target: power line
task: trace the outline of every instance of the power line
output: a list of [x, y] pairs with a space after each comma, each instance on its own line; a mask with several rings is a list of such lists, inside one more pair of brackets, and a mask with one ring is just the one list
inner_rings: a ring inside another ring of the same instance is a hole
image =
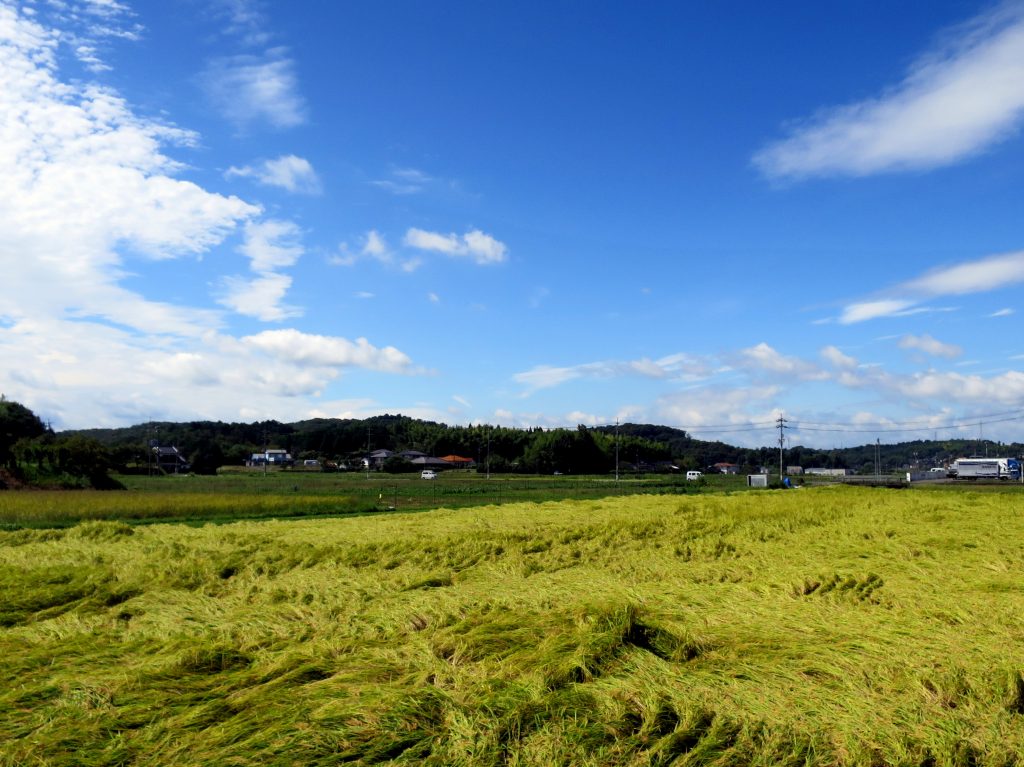
[[[1016, 410], [965, 417], [938, 424], [924, 420], [900, 422], [828, 422], [787, 420], [787, 428], [797, 431], [863, 433], [890, 433], [967, 428], [976, 426], [980, 423], [1000, 423], [1024, 420], [1024, 410]], [[675, 428], [689, 432], [710, 433], [732, 433], [775, 430], [778, 426], [778, 421], [770, 421], [704, 425], [700, 424], [688, 425], [681, 425]]]

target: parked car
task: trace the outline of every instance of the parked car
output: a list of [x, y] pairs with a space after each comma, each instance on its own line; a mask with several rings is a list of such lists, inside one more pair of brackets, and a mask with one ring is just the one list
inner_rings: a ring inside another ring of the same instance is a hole
[[693, 481], [700, 480], [703, 476], [702, 471], [690, 470], [686, 472], [686, 481]]
[[437, 475], [434, 470], [426, 469], [421, 472], [421, 479], [427, 479], [431, 480], [436, 479]]

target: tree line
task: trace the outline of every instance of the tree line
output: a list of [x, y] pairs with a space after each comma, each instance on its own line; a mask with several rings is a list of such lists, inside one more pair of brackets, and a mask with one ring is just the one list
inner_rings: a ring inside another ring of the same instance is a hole
[[[9, 476], [70, 486], [106, 486], [107, 471], [153, 471], [151, 445], [175, 446], [187, 457], [194, 473], [213, 473], [222, 466], [242, 466], [251, 455], [267, 448], [284, 448], [298, 460], [310, 459], [357, 469], [369, 453], [382, 448], [395, 452], [413, 450], [432, 456], [456, 455], [474, 460], [479, 468], [493, 473], [562, 474], [597, 474], [691, 470], [714, 471], [715, 464], [734, 463], [741, 473], [753, 473], [767, 466], [773, 474], [780, 460], [777, 446], [750, 448], [696, 439], [683, 430], [657, 425], [628, 423], [608, 426], [545, 429], [482, 425], [450, 425], [398, 415], [382, 415], [364, 419], [312, 419], [288, 424], [272, 420], [249, 423], [230, 423], [218, 421], [150, 422], [122, 428], [74, 430], [56, 433], [27, 407], [0, 397], [0, 464]], [[966, 455], [1021, 456], [1024, 445], [962, 440], [916, 441], [877, 446], [883, 473], [910, 467], [940, 466]], [[827, 450], [795, 446], [785, 448], [783, 465], [849, 469], [855, 473], [872, 474], [875, 470], [876, 444]], [[411, 470], [413, 465], [393, 459], [386, 468], [393, 471]]]

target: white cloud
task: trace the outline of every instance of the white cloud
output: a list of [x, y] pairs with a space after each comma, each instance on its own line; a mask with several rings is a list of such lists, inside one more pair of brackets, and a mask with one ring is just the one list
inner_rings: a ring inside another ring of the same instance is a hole
[[396, 195], [412, 195], [423, 191], [424, 187], [433, 180], [430, 176], [418, 170], [411, 168], [392, 168], [390, 178], [371, 181], [371, 184]]
[[339, 253], [328, 258], [329, 263], [338, 266], [352, 266], [362, 259], [370, 258], [382, 264], [395, 265], [404, 272], [414, 271], [422, 262], [417, 258], [396, 259], [395, 253], [390, 248], [384, 236], [372, 228], [363, 237], [361, 246], [356, 253], [344, 242], [339, 245]]
[[821, 356], [829, 362], [833, 367], [841, 369], [852, 369], [857, 367], [857, 360], [845, 354], [834, 346], [826, 346], [820, 351]]
[[241, 253], [251, 259], [251, 270], [262, 273], [293, 266], [305, 251], [299, 241], [301, 230], [293, 222], [270, 219], [256, 222], [249, 222], [245, 225], [244, 240], [239, 249]]
[[362, 250], [362, 254], [381, 260], [388, 260], [390, 257], [390, 252], [383, 237], [375, 230], [370, 230], [365, 237], [365, 242]]
[[409, 372], [411, 361], [406, 355], [393, 347], [376, 348], [363, 337], [353, 342], [343, 338], [309, 334], [293, 329], [263, 331], [259, 334], [242, 338], [242, 343], [257, 349], [275, 358], [302, 366], [327, 367], [357, 367], [388, 372]]
[[879, 300], [867, 301], [852, 303], [845, 307], [839, 319], [841, 324], [852, 324], [872, 319], [889, 316], [897, 316], [914, 305], [912, 301], [897, 299], [881, 299]]
[[[670, 394], [660, 398], [655, 404], [651, 416], [659, 423], [677, 426], [702, 439], [719, 439], [733, 444], [748, 445], [764, 444], [770, 441], [773, 430], [772, 423], [781, 413], [775, 406], [781, 390], [775, 386], [753, 386], [741, 388], [716, 387], [712, 388], [705, 387]], [[758, 428], [751, 429], [750, 424], [759, 424]]]
[[248, 45], [264, 45], [270, 38], [269, 33], [265, 30], [266, 20], [253, 0], [215, 0], [212, 4], [215, 11], [226, 19], [227, 25], [224, 31], [229, 35], [240, 38], [242, 42]]
[[[182, 166], [163, 152], [166, 145], [192, 146], [199, 142], [193, 133], [136, 116], [122, 97], [97, 85], [60, 81], [57, 62], [58, 42], [67, 36], [0, 1], [0, 318], [0, 359], [20, 361], [18, 365], [0, 365], [0, 392], [27, 404], [60, 428], [121, 425], [157, 418], [245, 418], [246, 413], [285, 419], [310, 418], [310, 402], [345, 366], [313, 366], [222, 334], [223, 310], [155, 301], [121, 283], [146, 260], [175, 259], [186, 280], [194, 260], [242, 229], [242, 248], [256, 273], [252, 281], [236, 277], [223, 281], [224, 305], [262, 319], [279, 320], [297, 311], [280, 305], [292, 279], [275, 271], [292, 265], [302, 252], [299, 228], [287, 221], [257, 221], [261, 209], [236, 197], [215, 194], [173, 176]], [[335, 346], [351, 345], [350, 356], [333, 360], [376, 370], [409, 372], [407, 359], [397, 350], [337, 339]]]
[[988, 257], [934, 270], [925, 275], [904, 284], [901, 288], [911, 294], [927, 297], [970, 294], [998, 289], [1024, 281], [1024, 250]]
[[1024, 115], [1024, 12], [1019, 3], [1007, 3], [946, 34], [948, 43], [931, 51], [914, 63], [900, 84], [871, 99], [828, 110], [797, 126], [787, 138], [766, 147], [754, 156], [754, 162], [767, 176], [778, 178], [799, 178], [828, 175], [862, 176], [885, 171], [931, 168], [951, 164], [977, 153], [1004, 139], [1018, 128]]
[[997, 405], [1007, 407], [1018, 407], [1024, 399], [1024, 372], [1012, 371], [990, 377], [929, 371], [910, 376], [889, 378], [885, 382], [895, 391], [904, 396], [921, 400], [980, 405]]
[[741, 350], [738, 356], [736, 366], [757, 372], [763, 372], [788, 378], [794, 377], [803, 380], [821, 380], [829, 377], [829, 374], [822, 370], [816, 365], [796, 357], [784, 356], [766, 343], [762, 342], [756, 346]]
[[713, 374], [708, 362], [681, 353], [654, 360], [646, 358], [629, 361], [602, 361], [562, 367], [540, 365], [528, 371], [515, 374], [512, 379], [524, 387], [523, 398], [539, 390], [555, 387], [579, 378], [611, 378], [631, 376], [653, 379], [692, 381], [702, 380]]
[[903, 316], [932, 311], [953, 311], [951, 307], [928, 308], [917, 305], [928, 299], [984, 292], [1006, 288], [1024, 281], [1024, 251], [1015, 251], [935, 269], [922, 276], [887, 289], [883, 297], [851, 303], [844, 308], [839, 318], [841, 324], [851, 324], [883, 317]]
[[956, 345], [943, 343], [927, 334], [919, 336], [906, 335], [901, 338], [898, 343], [899, 348], [920, 351], [930, 355], [951, 358], [959, 356], [963, 353], [963, 349]]
[[251, 279], [235, 276], [225, 277], [222, 283], [223, 291], [217, 302], [240, 314], [257, 318], [264, 321], [278, 321], [301, 315], [301, 309], [285, 305], [281, 303], [292, 283], [291, 276], [269, 272]]
[[460, 237], [454, 233], [445, 235], [416, 228], [410, 228], [405, 235], [404, 244], [415, 249], [438, 252], [452, 256], [467, 257], [482, 265], [500, 263], [507, 259], [507, 246], [489, 235], [479, 230], [471, 230]]
[[195, 136], [186, 131], [137, 117], [118, 94], [92, 84], [68, 84], [58, 81], [55, 48], [59, 33], [19, 14], [8, 5], [0, 5], [0, 172], [0, 264], [5, 288], [0, 293], [0, 314], [14, 318], [67, 315], [101, 317], [144, 332], [165, 332], [172, 326], [179, 333], [198, 334], [216, 322], [216, 313], [152, 302], [121, 286], [126, 260], [139, 257], [169, 259], [204, 252], [223, 241], [241, 223], [253, 218], [260, 210], [238, 198], [212, 194], [191, 183], [172, 178], [180, 166], [161, 151], [164, 144], [194, 144]]
[[1004, 308], [987, 315], [991, 318], [1004, 317], [1013, 315], [1015, 312], [1015, 310], [1011, 308]]
[[299, 92], [294, 63], [284, 48], [273, 48], [258, 56], [248, 54], [216, 59], [209, 64], [202, 78], [208, 97], [227, 119], [243, 127], [259, 120], [278, 128], [291, 128], [306, 122], [306, 105]]
[[293, 155], [284, 155], [275, 159], [264, 161], [255, 166], [230, 167], [225, 176], [229, 178], [252, 178], [264, 185], [278, 187], [292, 193], [317, 194], [321, 193], [321, 183], [309, 160]]

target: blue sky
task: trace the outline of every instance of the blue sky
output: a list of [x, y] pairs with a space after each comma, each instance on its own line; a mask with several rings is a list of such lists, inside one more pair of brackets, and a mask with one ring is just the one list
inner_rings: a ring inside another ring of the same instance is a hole
[[791, 420], [790, 442], [825, 447], [925, 437], [1024, 440], [1024, 336], [1019, 327], [1024, 258], [1020, 221], [1024, 167], [1024, 4], [960, 2], [918, 4], [792, 3], [781, 9], [753, 3], [290, 3], [249, 0], [0, 0], [0, 392], [29, 405], [58, 428], [125, 425], [150, 420], [283, 420], [399, 413], [446, 422], [536, 426], [653, 422], [744, 445], [771, 444], [779, 415]]

